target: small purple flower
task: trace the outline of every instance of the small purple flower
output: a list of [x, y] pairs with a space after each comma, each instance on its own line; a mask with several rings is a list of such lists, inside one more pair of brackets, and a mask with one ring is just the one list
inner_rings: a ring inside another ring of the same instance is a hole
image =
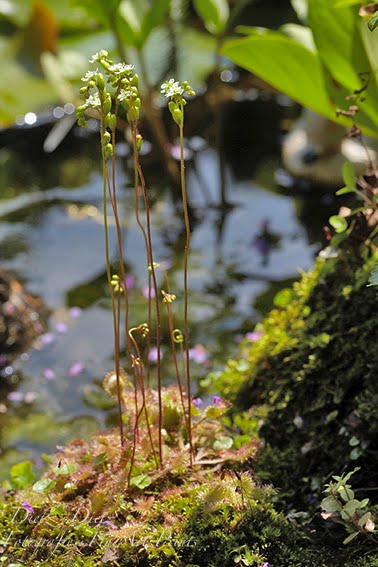
[[[152, 346], [154, 347], [151, 347], [148, 355], [148, 359], [150, 363], [157, 363], [158, 359], [158, 350], [156, 346]], [[160, 351], [160, 359], [162, 359], [163, 358], [163, 354], [161, 350]]]
[[23, 501], [22, 503], [21, 501], [21, 506], [29, 513], [27, 514], [32, 514], [34, 513], [34, 509], [32, 505], [28, 502], [27, 501]]
[[208, 358], [209, 355], [207, 350], [200, 344], [196, 344], [193, 348], [189, 349], [189, 355], [190, 359], [195, 361], [195, 362], [199, 364], [203, 364], [207, 362]]
[[45, 368], [43, 371], [43, 375], [45, 379], [49, 380], [53, 380], [56, 378], [56, 374], [54, 370], [51, 368]]
[[[148, 285], [144, 286], [143, 286], [142, 290], [142, 294], [147, 298], [149, 297], [149, 289]], [[153, 287], [151, 287], [151, 298], [155, 298], [155, 291]]]
[[199, 407], [203, 406], [203, 400], [200, 398], [194, 398], [192, 401], [192, 402], [195, 407]]
[[55, 323], [55, 329], [57, 332], [62, 334], [67, 333], [68, 329], [68, 325], [64, 322], [62, 321]]
[[64, 446], [58, 445], [56, 445], [56, 448], [55, 453], [64, 453], [65, 449]]
[[216, 405], [222, 402], [222, 398], [221, 397], [216, 395], [217, 396], [213, 396], [212, 403], [212, 405]]
[[117, 526], [112, 522], [108, 520], [104, 520], [106, 521], [102, 521], [101, 524], [105, 526], [110, 528], [111, 529], [117, 529]]
[[7, 398], [9, 401], [14, 402], [22, 402], [24, 399], [24, 393], [19, 391], [16, 391], [8, 393]]
[[1, 354], [0, 357], [0, 367], [5, 366], [7, 362], [7, 356], [5, 354]]
[[258, 331], [254, 332], [250, 332], [246, 333], [245, 338], [249, 340], [254, 342], [258, 341], [261, 337], [263, 333], [261, 331]]
[[40, 337], [41, 343], [45, 346], [46, 346], [55, 342], [56, 338], [54, 334], [49, 332], [44, 334]]
[[76, 306], [75, 306], [69, 309], [69, 315], [73, 318], [78, 318], [81, 316], [82, 312], [81, 308]]
[[68, 373], [70, 377], [74, 377], [79, 375], [84, 369], [85, 367], [84, 363], [80, 362], [75, 362], [77, 363], [72, 364], [68, 370]]
[[267, 562], [263, 564], [262, 567], [270, 567], [270, 564]]
[[135, 284], [135, 277], [132, 275], [130, 274], [126, 276], [125, 281], [127, 289], [130, 290], [134, 288]]

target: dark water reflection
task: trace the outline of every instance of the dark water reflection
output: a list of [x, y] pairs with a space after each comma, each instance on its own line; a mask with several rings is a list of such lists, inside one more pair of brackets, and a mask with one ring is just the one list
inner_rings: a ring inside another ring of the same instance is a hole
[[[26, 180], [18, 171], [16, 157], [8, 150], [0, 150], [8, 165], [5, 171], [0, 204], [0, 265], [17, 274], [30, 292], [40, 295], [51, 311], [48, 333], [16, 361], [0, 396], [0, 437], [1, 457], [0, 478], [6, 477], [10, 463], [54, 450], [55, 446], [76, 435], [85, 435], [111, 421], [113, 410], [99, 385], [104, 374], [113, 368], [112, 322], [106, 292], [101, 204], [102, 180], [93, 153], [96, 149], [50, 158], [45, 171], [28, 165], [29, 173]], [[218, 156], [213, 148], [201, 142], [193, 163], [187, 166], [188, 193], [194, 213], [189, 283], [191, 296], [190, 318], [191, 345], [199, 345], [192, 369], [194, 378], [204, 377], [209, 370], [220, 368], [226, 359], [237, 351], [238, 336], [252, 330], [260, 317], [254, 306], [257, 297], [267, 291], [271, 283], [296, 277], [298, 268], [310, 268], [321, 237], [321, 225], [318, 219], [305, 227], [297, 216], [303, 213], [307, 197], [297, 198], [277, 192], [274, 176], [278, 156], [265, 155], [255, 167], [253, 179], [237, 179], [230, 169], [226, 171], [227, 194], [234, 206], [225, 213], [206, 206], [209, 200], [217, 203], [220, 179]], [[171, 286], [179, 301], [182, 296], [182, 276], [183, 222], [168, 188], [161, 181], [149, 183], [152, 205], [153, 240], [156, 261], [169, 263]], [[133, 215], [133, 192], [125, 166], [125, 158], [119, 158], [117, 166], [121, 213], [124, 219], [123, 238], [128, 274], [135, 279], [130, 293], [131, 321], [139, 324], [146, 319], [145, 299], [142, 291], [147, 282], [143, 241]], [[115, 229], [111, 226], [111, 256], [116, 259]], [[167, 326], [165, 322], [163, 354], [168, 359]], [[168, 382], [173, 374], [167, 361], [164, 376]], [[319, 198], [315, 197], [315, 208], [323, 214]], [[57, 180], [57, 171], [61, 181], [53, 185], [49, 180]]]

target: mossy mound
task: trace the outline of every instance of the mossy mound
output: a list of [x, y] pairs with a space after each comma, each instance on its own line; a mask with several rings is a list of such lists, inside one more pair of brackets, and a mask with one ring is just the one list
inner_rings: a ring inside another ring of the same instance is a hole
[[371, 546], [359, 545], [346, 549], [327, 547], [313, 540], [294, 524], [289, 523], [271, 504], [271, 490], [256, 485], [248, 473], [236, 476], [232, 473], [203, 477], [193, 472], [187, 474], [181, 485], [159, 490], [150, 489], [127, 495], [125, 490], [117, 494], [112, 513], [91, 513], [90, 502], [77, 499], [70, 504], [46, 502], [41, 508], [30, 511], [25, 501], [16, 502], [14, 495], [0, 501], [0, 548], [4, 565], [22, 567], [94, 567], [108, 564], [123, 567], [232, 567], [237, 564], [258, 567], [265, 565], [275, 567], [378, 567], [378, 558]]
[[361, 469], [354, 479], [354, 485], [362, 489], [376, 489], [378, 482], [378, 421], [375, 416], [378, 405], [378, 351], [377, 347], [378, 325], [378, 301], [376, 288], [367, 286], [368, 279], [377, 259], [377, 253], [366, 246], [357, 249], [352, 247], [338, 252], [337, 257], [318, 259], [313, 270], [305, 274], [291, 289], [280, 292], [277, 298], [280, 307], [270, 312], [261, 324], [261, 338], [254, 343], [244, 343], [242, 355], [238, 361], [230, 361], [224, 372], [214, 377], [218, 388], [234, 401], [237, 409], [248, 409], [248, 413], [234, 420], [247, 432], [257, 433], [264, 439], [266, 446], [258, 462], [258, 473], [281, 489], [281, 496], [286, 499], [286, 504], [301, 509], [318, 502], [324, 484], [333, 475], [360, 465]]
[[164, 463], [157, 467], [151, 447], [151, 440], [156, 444], [156, 392], [145, 393], [149, 409], [150, 430], [142, 426], [134, 446], [132, 407], [126, 403], [127, 391], [122, 394], [130, 415], [125, 420], [124, 441], [121, 445], [118, 430], [97, 434], [88, 442], [74, 440], [50, 458], [48, 468], [36, 483], [30, 462], [21, 463], [11, 469], [10, 488], [0, 491], [0, 550], [2, 564], [20, 567], [91, 567], [110, 564], [120, 567], [231, 567], [237, 564], [259, 567], [266, 565], [273, 567], [377, 567], [373, 546], [361, 541], [347, 549], [316, 542], [303, 530], [275, 510], [273, 503], [274, 490], [259, 483], [250, 471], [250, 459], [255, 456], [258, 445], [254, 440], [238, 450], [232, 449], [230, 433], [219, 419], [228, 407], [228, 403], [215, 396], [212, 404], [197, 410], [193, 418], [194, 463], [189, 467], [188, 447], [183, 434], [185, 424], [178, 391], [171, 387], [163, 391], [164, 413]]

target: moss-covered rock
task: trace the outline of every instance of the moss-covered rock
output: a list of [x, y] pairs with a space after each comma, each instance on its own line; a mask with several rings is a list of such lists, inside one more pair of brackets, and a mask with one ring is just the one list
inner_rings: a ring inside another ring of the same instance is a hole
[[302, 509], [310, 502], [316, 503], [324, 484], [332, 475], [357, 466], [362, 468], [355, 477], [355, 485], [362, 489], [376, 488], [378, 483], [378, 422], [376, 418], [378, 403], [378, 383], [377, 379], [378, 359], [377, 339], [378, 333], [378, 301], [376, 288], [367, 286], [370, 273], [377, 260], [377, 253], [365, 246], [357, 249], [352, 247], [338, 252], [337, 257], [318, 259], [314, 269], [302, 276], [292, 289], [280, 293], [276, 301], [280, 306], [269, 313], [261, 324], [262, 337], [254, 344], [245, 342], [240, 360], [229, 362], [225, 371], [214, 377], [217, 386], [235, 401], [237, 410], [250, 408], [243, 418], [237, 416], [236, 421], [246, 433], [258, 433], [267, 444], [258, 461], [259, 473], [280, 488], [287, 505]]
[[[217, 396], [208, 407], [193, 408], [193, 440], [196, 458], [189, 467], [188, 446], [183, 435], [184, 423], [179, 391], [171, 387], [163, 391], [164, 408], [163, 421], [165, 434], [164, 461], [159, 465], [151, 449], [151, 442], [157, 442], [156, 413], [157, 396], [151, 391], [145, 398], [149, 408], [150, 430], [142, 426], [134, 444], [132, 406], [126, 403], [130, 414], [125, 421], [123, 445], [117, 430], [98, 433], [88, 442], [79, 439], [71, 442], [48, 459], [47, 470], [37, 482], [30, 461], [12, 467], [9, 481], [0, 492], [0, 550], [2, 564], [23, 567], [93, 567], [108, 564], [124, 567], [231, 567], [237, 564], [259, 567], [267, 564], [273, 567], [372, 567], [376, 565], [373, 545], [360, 539], [347, 551], [336, 542], [336, 547], [316, 541], [294, 522], [289, 522], [273, 505], [275, 492], [271, 487], [261, 485], [250, 470], [249, 461], [255, 455], [258, 445], [254, 440], [238, 450], [233, 449], [229, 431], [219, 419], [229, 405]], [[110, 389], [112, 382], [110, 377], [106, 384]]]

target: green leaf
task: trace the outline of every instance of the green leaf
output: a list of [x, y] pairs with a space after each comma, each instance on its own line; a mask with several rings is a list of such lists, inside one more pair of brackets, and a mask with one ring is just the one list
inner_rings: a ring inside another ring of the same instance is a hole
[[75, 464], [71, 463], [65, 463], [60, 467], [55, 467], [53, 470], [56, 475], [65, 475], [70, 474], [76, 472], [77, 468]]
[[13, 488], [23, 488], [31, 484], [35, 480], [35, 475], [32, 469], [32, 463], [29, 461], [25, 461], [20, 463], [13, 465], [10, 472], [11, 480], [11, 484]]
[[371, 273], [371, 275], [369, 279], [368, 287], [378, 285], [378, 264], [377, 264]]
[[335, 119], [335, 111], [328, 98], [320, 59], [318, 55], [294, 40], [281, 33], [255, 28], [254, 33], [245, 38], [226, 41], [221, 50], [221, 54], [231, 59], [237, 64], [255, 74], [301, 104], [331, 119]]
[[356, 175], [355, 170], [353, 164], [349, 162], [345, 162], [342, 168], [342, 175], [345, 185], [353, 190], [355, 189], [356, 181]]
[[151, 485], [151, 480], [149, 476], [145, 474], [141, 474], [131, 479], [131, 485], [136, 487], [142, 490], [147, 487]]
[[233, 444], [233, 439], [229, 437], [225, 436], [216, 440], [213, 445], [214, 450], [218, 451], [227, 450], [231, 448]]
[[48, 492], [54, 488], [56, 484], [56, 482], [50, 479], [46, 478], [38, 481], [33, 485], [33, 491], [36, 492], [41, 492], [45, 493]]
[[357, 531], [347, 537], [343, 542], [345, 545], [349, 543], [358, 536], [359, 532]]
[[137, 48], [141, 48], [143, 43], [141, 40], [141, 32], [142, 20], [141, 11], [134, 4], [133, 0], [123, 0], [120, 5], [117, 15], [117, 23], [119, 32], [122, 40], [126, 45]]
[[356, 5], [358, 4], [359, 5], [361, 4], [360, 0], [337, 0], [335, 4], [336, 9], [337, 8]]
[[50, 514], [55, 515], [62, 516], [64, 513], [64, 508], [63, 504], [58, 504], [60, 505], [51, 508], [50, 513]]
[[370, 19], [369, 19], [367, 24], [370, 31], [373, 32], [378, 26], [378, 11], [376, 11]]
[[342, 486], [339, 487], [337, 491], [344, 502], [348, 502], [353, 500], [354, 498], [354, 492], [350, 487], [349, 489], [349, 485], [347, 486], [342, 485]]
[[104, 24], [108, 24], [111, 19], [118, 8], [121, 0], [75, 0], [75, 5], [80, 5], [85, 8], [90, 18], [93, 18], [100, 23]]
[[323, 63], [337, 81], [352, 92], [361, 87], [361, 80], [359, 76], [362, 66], [366, 71], [366, 56], [361, 42], [356, 31], [356, 19], [354, 11], [347, 7], [336, 7], [334, 0], [309, 0], [309, 24], [313, 32], [318, 51]]
[[342, 508], [338, 501], [333, 497], [329, 496], [322, 500], [321, 505], [322, 510], [323, 510], [328, 513], [337, 512], [341, 511]]
[[304, 26], [292, 23], [288, 23], [283, 25], [279, 28], [281, 32], [295, 40], [311, 51], [316, 53], [316, 48], [311, 30], [306, 26]]
[[229, 6], [227, 0], [194, 0], [194, 8], [203, 21], [205, 26], [209, 32], [215, 35], [222, 33], [225, 29], [229, 16]]
[[334, 215], [329, 218], [330, 225], [334, 228], [337, 233], [342, 233], [347, 229], [348, 225], [348, 224], [345, 218], [338, 215]]
[[[356, 17], [356, 10], [349, 6], [336, 6], [335, 0], [309, 0], [309, 24], [312, 30], [319, 55], [324, 66], [328, 70], [330, 77], [327, 86], [329, 94], [342, 108], [346, 108], [348, 104], [344, 99], [346, 95], [351, 95], [355, 91], [361, 88], [364, 84], [361, 74], [372, 70], [372, 64], [367, 55], [360, 31], [360, 19]], [[356, 121], [364, 127], [378, 129], [378, 113], [375, 101], [378, 99], [378, 87], [374, 71], [372, 72], [366, 88], [363, 94], [364, 102], [359, 101], [358, 105], [360, 109], [356, 116]], [[341, 92], [340, 85], [346, 89], [345, 93]]]
[[141, 39], [144, 44], [148, 38], [151, 32], [163, 23], [168, 14], [170, 6], [171, 0], [160, 0], [151, 2], [150, 8], [143, 17], [141, 27]]
[[305, 22], [307, 21], [308, 13], [308, 4], [307, 0], [291, 0], [291, 3], [293, 8], [296, 13], [298, 18], [301, 22]]
[[367, 512], [358, 520], [358, 524], [360, 527], [364, 527], [365, 523], [369, 520], [371, 519], [371, 512]]
[[360, 501], [359, 508], [360, 509], [364, 508], [365, 507], [369, 504], [369, 498], [365, 498], [364, 500]]

